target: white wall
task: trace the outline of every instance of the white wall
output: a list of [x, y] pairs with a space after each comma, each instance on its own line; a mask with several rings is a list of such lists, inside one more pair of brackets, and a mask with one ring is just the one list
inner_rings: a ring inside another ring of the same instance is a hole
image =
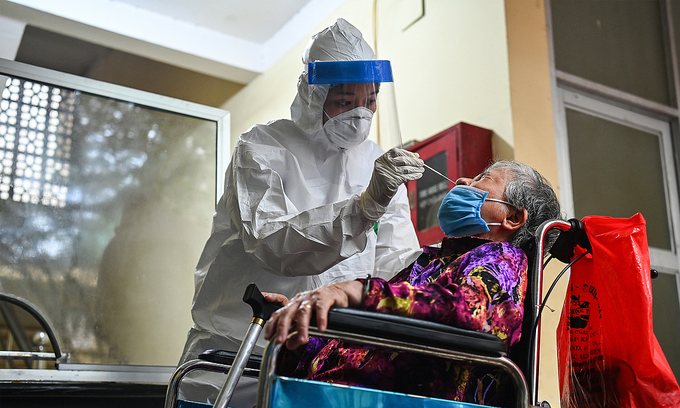
[[403, 32], [404, 20], [398, 17], [399, 10], [397, 4], [404, 3], [404, 9], [409, 0], [403, 0], [393, 3], [379, 2], [378, 17], [378, 35], [379, 57], [392, 60], [395, 73], [395, 82], [402, 134], [405, 140], [412, 139], [423, 140], [461, 121], [491, 129], [512, 145], [512, 123], [510, 115], [510, 102], [507, 47], [504, 7], [503, 1], [432, 0], [426, 2], [424, 16]]
[[11, 60], [15, 59], [26, 24], [23, 22], [19, 21], [0, 15], [0, 58]]
[[[308, 37], [334, 23], [338, 17], [344, 18], [359, 28], [368, 42], [374, 46], [374, 14], [377, 22], [377, 53], [379, 58], [392, 60], [402, 136], [404, 141], [425, 139], [461, 121], [491, 129], [509, 145], [513, 144], [504, 2], [500, 0], [489, 0], [482, 2], [462, 0], [432, 0], [425, 2], [425, 15], [404, 32], [403, 27], [419, 17], [421, 0], [402, 0], [378, 1], [375, 13], [373, 0], [347, 0], [311, 32]], [[301, 55], [308, 39], [304, 39], [268, 71], [253, 81], [222, 107], [232, 114], [232, 143], [236, 141], [240, 134], [256, 123], [265, 123], [270, 120], [290, 117], [289, 108], [295, 95], [297, 79], [302, 71]]]

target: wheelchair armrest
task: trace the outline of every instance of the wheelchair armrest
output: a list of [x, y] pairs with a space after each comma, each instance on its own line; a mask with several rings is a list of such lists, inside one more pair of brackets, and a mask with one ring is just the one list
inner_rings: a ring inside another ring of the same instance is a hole
[[[227, 366], [231, 366], [233, 363], [237, 353], [229, 351], [213, 349], [209, 349], [204, 352], [197, 357], [201, 360], [207, 361]], [[262, 357], [258, 355], [250, 355], [246, 365], [247, 368], [259, 370], [261, 363]]]
[[346, 308], [331, 308], [328, 317], [328, 329], [384, 338], [391, 340], [412, 342], [427, 346], [466, 352], [474, 354], [495, 357], [505, 356], [507, 352], [504, 342], [495, 335], [457, 328], [437, 323], [406, 317]]

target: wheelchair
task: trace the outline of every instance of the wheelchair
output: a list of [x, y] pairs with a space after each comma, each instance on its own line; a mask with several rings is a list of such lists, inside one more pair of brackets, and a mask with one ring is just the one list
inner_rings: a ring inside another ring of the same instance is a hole
[[[410, 318], [345, 308], [333, 308], [329, 311], [327, 331], [321, 332], [310, 326], [309, 335], [325, 338], [334, 338], [350, 342], [383, 347], [461, 362], [484, 365], [501, 370], [510, 380], [514, 397], [513, 406], [525, 408], [531, 406], [550, 407], [547, 402], [538, 402], [538, 384], [540, 316], [542, 309], [543, 271], [551, 259], [556, 258], [569, 266], [576, 245], [589, 250], [589, 243], [581, 222], [577, 219], [545, 221], [538, 229], [534, 237], [521, 245], [529, 260], [529, 275], [521, 340], [508, 351], [501, 339], [493, 335]], [[241, 375], [259, 376], [256, 408], [284, 408], [298, 406], [331, 407], [373, 407], [388, 406], [438, 408], [473, 408], [481, 405], [463, 402], [292, 378], [277, 375], [275, 368], [281, 345], [270, 342], [262, 357], [249, 356], [264, 324], [277, 307], [266, 303], [255, 285], [249, 285], [243, 298], [253, 309], [253, 321], [237, 354], [211, 350], [177, 368], [169, 383], [165, 403], [166, 408], [197, 408], [211, 405], [177, 399], [181, 380], [192, 371], [199, 370], [227, 373], [227, 377], [213, 407], [226, 408]], [[550, 250], [550, 256], [545, 260], [542, 255], [549, 236], [559, 233]]]

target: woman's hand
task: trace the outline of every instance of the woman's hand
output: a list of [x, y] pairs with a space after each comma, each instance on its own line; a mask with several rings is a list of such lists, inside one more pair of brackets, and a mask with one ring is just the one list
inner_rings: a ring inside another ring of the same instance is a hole
[[[300, 293], [293, 298], [282, 308], [276, 311], [271, 317], [265, 329], [265, 339], [271, 339], [276, 334], [276, 342], [280, 344], [285, 342], [287, 347], [292, 350], [308, 342], [308, 330], [313, 310], [316, 314], [317, 328], [321, 331], [326, 331], [329, 309], [334, 306], [343, 307], [358, 307], [361, 302], [363, 284], [359, 281], [347, 281], [329, 285], [325, 285], [314, 290]], [[294, 324], [297, 334], [286, 341], [289, 332]]]
[[262, 292], [264, 298], [267, 302], [272, 303], [279, 306], [286, 306], [289, 302], [288, 298], [284, 295], [276, 293]]

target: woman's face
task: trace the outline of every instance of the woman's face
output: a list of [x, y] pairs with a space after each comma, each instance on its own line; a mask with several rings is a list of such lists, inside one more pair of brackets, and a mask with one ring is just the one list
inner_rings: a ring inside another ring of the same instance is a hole
[[[484, 172], [472, 179], [468, 178], [460, 178], [456, 181], [456, 185], [466, 185], [490, 192], [487, 197], [501, 200], [508, 200], [505, 196], [505, 190], [507, 185], [510, 180], [510, 175], [507, 169], [501, 167], [492, 169]], [[480, 214], [485, 221], [490, 222], [501, 222], [508, 214], [511, 209], [508, 205], [493, 201], [486, 200], [480, 209]]]
[[339, 84], [330, 89], [323, 106], [323, 109], [326, 114], [321, 116], [324, 118], [322, 122], [324, 125], [329, 117], [333, 117], [358, 107], [364, 107], [375, 113], [377, 105], [378, 84], [371, 83], [365, 84]]

